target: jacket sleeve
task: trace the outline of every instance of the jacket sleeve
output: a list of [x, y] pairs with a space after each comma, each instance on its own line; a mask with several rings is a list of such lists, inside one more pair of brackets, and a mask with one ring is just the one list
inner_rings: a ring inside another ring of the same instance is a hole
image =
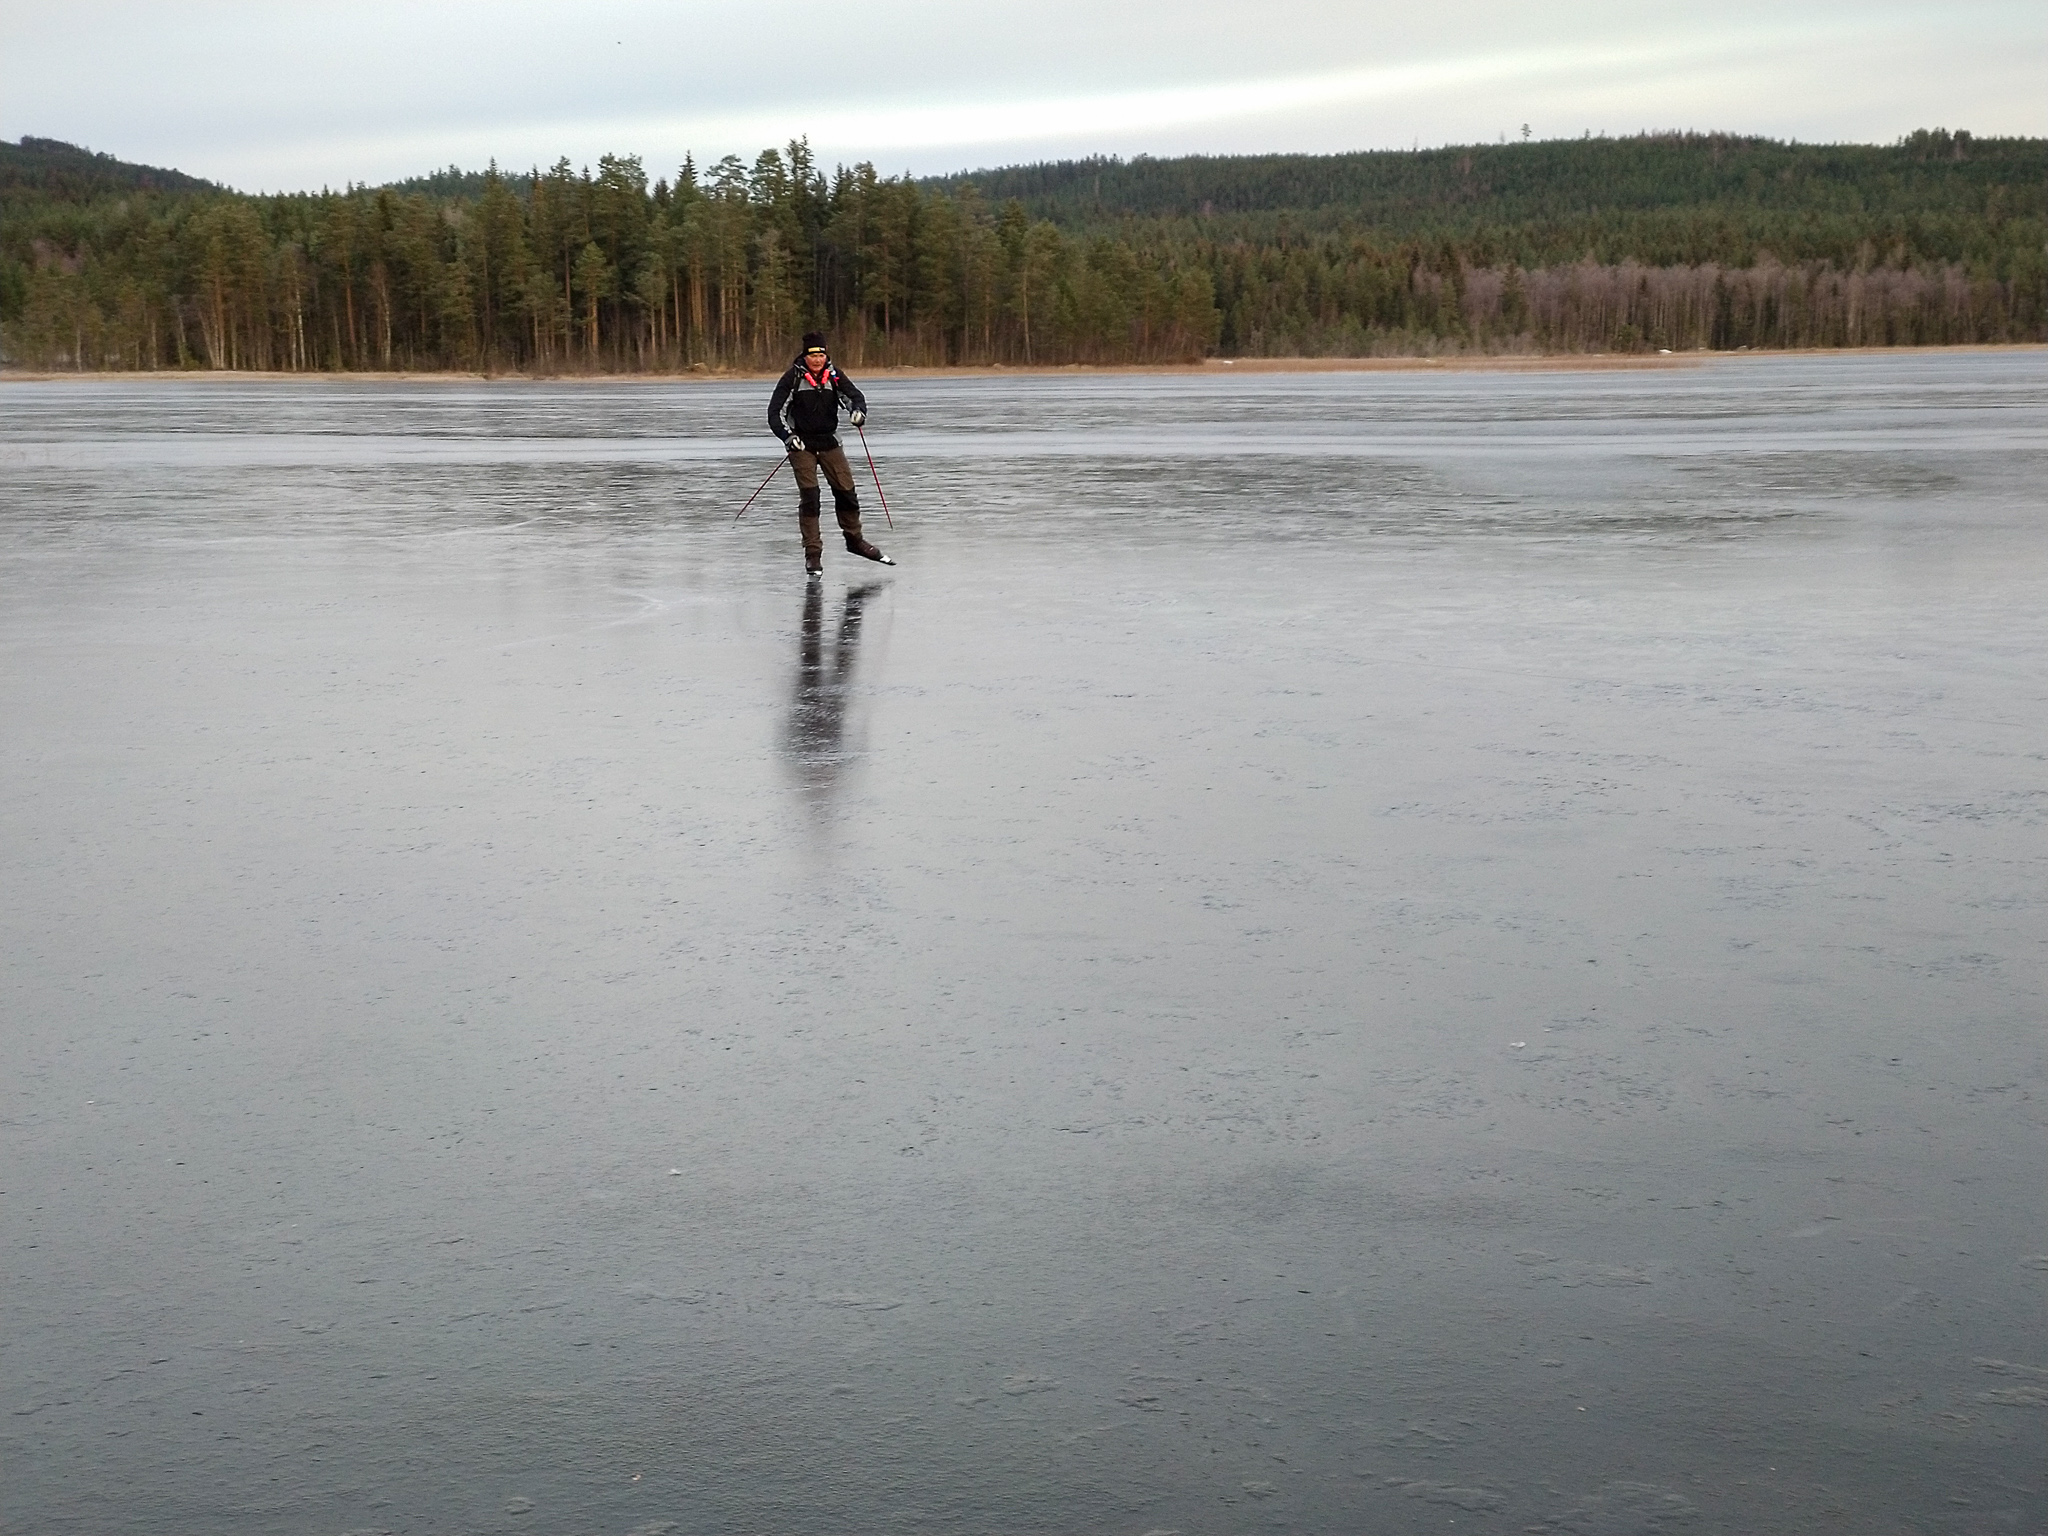
[[867, 408], [863, 394], [855, 384], [841, 372], [837, 376], [836, 392], [849, 408], [865, 412]]
[[793, 429], [787, 417], [788, 404], [793, 390], [794, 379], [792, 371], [785, 371], [774, 390], [767, 408], [767, 417], [770, 430], [780, 439], [786, 441]]

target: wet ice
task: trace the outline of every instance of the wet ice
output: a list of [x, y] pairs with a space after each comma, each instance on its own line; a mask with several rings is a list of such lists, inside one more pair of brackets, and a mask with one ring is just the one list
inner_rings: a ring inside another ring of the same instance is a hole
[[828, 582], [806, 591], [788, 505], [729, 516], [767, 467], [754, 385], [10, 384], [0, 419], [0, 559], [5, 559], [6, 1369], [8, 1517], [32, 1529], [494, 1528], [823, 1528], [1556, 1530], [2029, 1529], [2043, 1521], [2041, 1063], [2044, 364], [2019, 353], [1741, 361], [1652, 373], [886, 380], [871, 389], [899, 571], [828, 557]]

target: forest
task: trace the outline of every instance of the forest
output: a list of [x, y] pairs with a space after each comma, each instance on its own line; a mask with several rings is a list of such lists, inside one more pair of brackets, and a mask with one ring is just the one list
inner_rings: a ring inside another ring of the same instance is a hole
[[447, 370], [542, 373], [757, 369], [781, 366], [805, 329], [826, 329], [848, 367], [1183, 363], [1211, 356], [1367, 356], [1910, 345], [2048, 340], [2048, 142], [1922, 130], [1888, 146], [1810, 146], [1726, 135], [1666, 134], [1344, 155], [1093, 159], [920, 179], [816, 162], [806, 141], [650, 178], [634, 155], [510, 174], [454, 168], [393, 185], [258, 197], [44, 138], [0, 144], [0, 364], [31, 369]]

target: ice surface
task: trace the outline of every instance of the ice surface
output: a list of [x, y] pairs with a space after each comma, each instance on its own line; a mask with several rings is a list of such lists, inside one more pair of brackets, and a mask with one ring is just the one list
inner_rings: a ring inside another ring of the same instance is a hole
[[730, 524], [772, 460], [760, 385], [101, 382], [0, 387], [1, 992], [0, 1397], [5, 1531], [1425, 1531], [2034, 1531], [2046, 1522], [2043, 957], [2048, 933], [2048, 353], [1733, 360], [1647, 373], [865, 379], [894, 531], [864, 489], [888, 573], [828, 547], [826, 583], [807, 592], [786, 477]]

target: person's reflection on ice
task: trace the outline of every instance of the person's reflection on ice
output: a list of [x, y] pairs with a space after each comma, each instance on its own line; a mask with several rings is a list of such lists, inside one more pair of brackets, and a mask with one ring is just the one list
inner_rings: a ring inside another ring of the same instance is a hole
[[847, 589], [842, 599], [836, 630], [828, 651], [825, 633], [825, 593], [815, 582], [806, 589], [800, 631], [798, 664], [787, 724], [786, 753], [793, 764], [801, 792], [815, 814], [829, 813], [844, 768], [860, 753], [848, 744], [847, 707], [858, 656], [864, 606], [881, 584], [868, 584]]

